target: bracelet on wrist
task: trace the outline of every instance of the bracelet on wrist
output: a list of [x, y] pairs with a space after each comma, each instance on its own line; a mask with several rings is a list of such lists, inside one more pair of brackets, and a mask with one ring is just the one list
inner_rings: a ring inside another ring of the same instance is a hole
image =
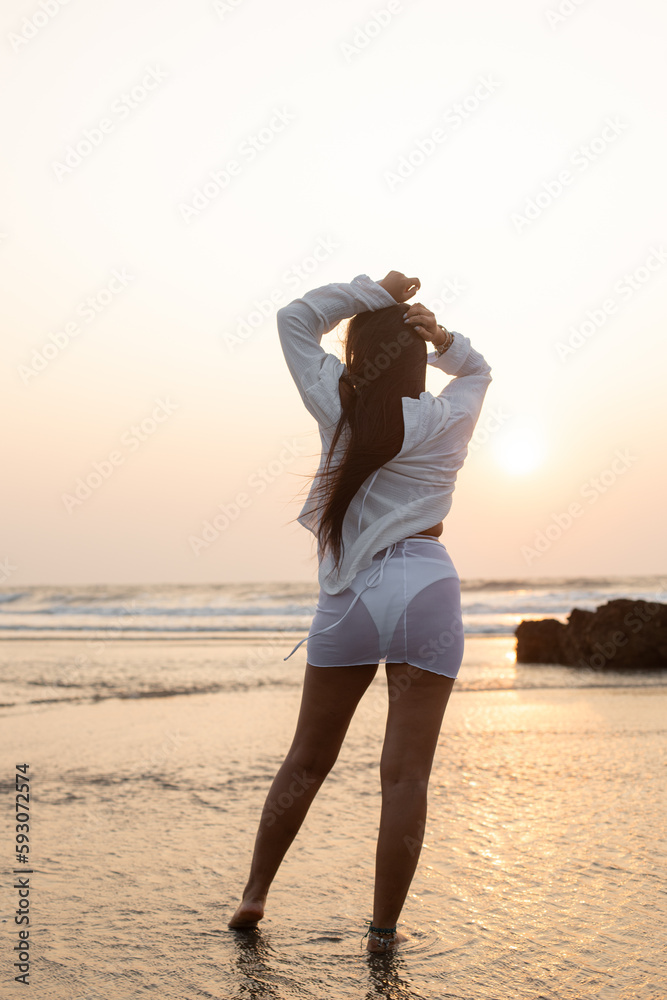
[[442, 344], [435, 346], [437, 355], [440, 356], [447, 351], [453, 342], [454, 338], [453, 333], [447, 331], [445, 327], [438, 323], [438, 327], [444, 334], [446, 339]]

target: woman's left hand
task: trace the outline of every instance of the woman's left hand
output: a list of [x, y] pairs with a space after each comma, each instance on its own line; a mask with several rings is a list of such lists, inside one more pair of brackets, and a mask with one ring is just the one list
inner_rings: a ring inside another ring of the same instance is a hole
[[405, 322], [419, 335], [426, 341], [444, 341], [446, 339], [438, 326], [435, 314], [426, 308], [423, 304], [416, 302], [407, 309]]

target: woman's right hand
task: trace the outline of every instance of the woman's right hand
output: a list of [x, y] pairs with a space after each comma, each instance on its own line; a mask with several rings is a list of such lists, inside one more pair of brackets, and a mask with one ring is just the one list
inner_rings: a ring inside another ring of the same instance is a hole
[[394, 298], [397, 303], [401, 303], [412, 297], [420, 289], [421, 285], [419, 279], [415, 277], [411, 278], [406, 277], [403, 273], [396, 271], [390, 271], [385, 278], [376, 283], [380, 285]]

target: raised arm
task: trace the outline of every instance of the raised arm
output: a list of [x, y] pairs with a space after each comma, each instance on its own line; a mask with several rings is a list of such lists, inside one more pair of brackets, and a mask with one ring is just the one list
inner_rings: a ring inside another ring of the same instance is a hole
[[[485, 394], [492, 379], [490, 366], [483, 356], [471, 346], [469, 338], [455, 331], [449, 331], [452, 343], [440, 356], [435, 349], [427, 354], [427, 363], [454, 377], [438, 394], [438, 398], [449, 403], [451, 416], [448, 422], [452, 427], [457, 424], [462, 438], [469, 438], [472, 434], [480, 413]], [[420, 303], [415, 303], [406, 310], [408, 324], [427, 341], [436, 346], [441, 345], [448, 339], [437, 323], [435, 315]]]
[[450, 347], [439, 357], [435, 351], [427, 354], [427, 363], [449, 374], [454, 376], [437, 396], [450, 403], [450, 430], [456, 422], [459, 426], [459, 435], [466, 439], [471, 437], [478, 419], [487, 389], [492, 380], [491, 369], [484, 357], [472, 347], [469, 338], [455, 331], [450, 331], [454, 338]]
[[365, 311], [381, 309], [396, 304], [396, 299], [381, 285], [365, 274], [357, 275], [350, 283], [333, 283], [315, 288], [277, 311], [277, 323], [280, 340], [287, 365], [307, 408], [312, 412], [307, 396], [307, 390], [317, 383], [323, 366], [329, 357], [338, 362], [335, 356], [327, 353], [320, 345], [321, 337], [332, 330], [341, 320]]

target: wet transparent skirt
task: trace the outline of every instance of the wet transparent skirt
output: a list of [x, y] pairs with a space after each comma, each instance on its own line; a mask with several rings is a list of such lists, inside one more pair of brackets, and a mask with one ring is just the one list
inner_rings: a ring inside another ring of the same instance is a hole
[[370, 567], [357, 574], [350, 585], [339, 594], [331, 595], [322, 590], [308, 636], [300, 641], [289, 656], [306, 640], [308, 664], [324, 667], [367, 664], [381, 662], [405, 662], [453, 678], [458, 675], [463, 655], [463, 629], [461, 617], [460, 579], [445, 546], [433, 535], [421, 533], [401, 540], [376, 553]]

